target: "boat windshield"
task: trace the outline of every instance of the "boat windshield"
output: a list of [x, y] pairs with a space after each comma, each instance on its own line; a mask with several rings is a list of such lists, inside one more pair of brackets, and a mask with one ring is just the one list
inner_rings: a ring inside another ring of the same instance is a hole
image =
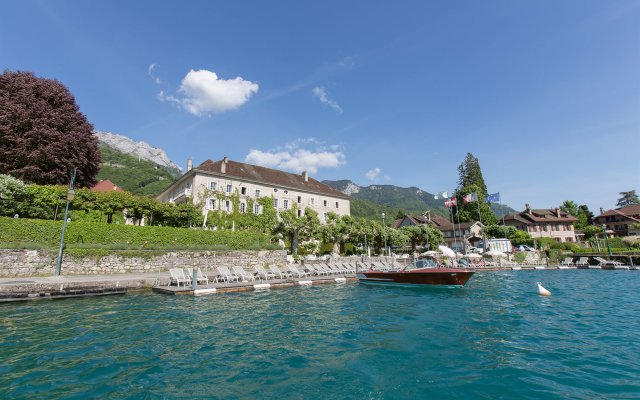
[[419, 259], [414, 262], [414, 263], [407, 265], [404, 269], [405, 271], [417, 269], [430, 268], [437, 268], [438, 266], [436, 260], [432, 259]]

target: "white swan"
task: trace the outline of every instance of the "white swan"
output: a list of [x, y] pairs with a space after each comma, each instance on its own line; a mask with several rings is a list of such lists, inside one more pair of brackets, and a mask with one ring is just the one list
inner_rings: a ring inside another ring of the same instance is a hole
[[539, 295], [544, 296], [550, 296], [551, 294], [551, 292], [542, 286], [540, 282], [537, 282], [537, 286]]

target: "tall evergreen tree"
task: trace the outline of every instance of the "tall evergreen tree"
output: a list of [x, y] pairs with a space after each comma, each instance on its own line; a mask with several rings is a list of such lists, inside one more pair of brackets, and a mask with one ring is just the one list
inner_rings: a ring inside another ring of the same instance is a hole
[[632, 190], [624, 192], [620, 192], [620, 197], [617, 204], [618, 207], [623, 207], [631, 205], [638, 205], [640, 204], [640, 200], [637, 195], [635, 190]]
[[[469, 222], [481, 220], [484, 225], [493, 224], [496, 222], [496, 218], [489, 204], [484, 201], [487, 194], [487, 188], [483, 177], [478, 158], [467, 152], [465, 159], [458, 167], [459, 177], [458, 187], [455, 193], [457, 200], [457, 207], [453, 207], [454, 217], [456, 221], [465, 222]], [[469, 202], [465, 204], [464, 198], [475, 193], [477, 200]]]
[[100, 155], [97, 138], [92, 133], [93, 128], [84, 115], [80, 112], [73, 96], [65, 86], [58, 81], [36, 77], [30, 72], [17, 72], [5, 71], [0, 77], [0, 173], [9, 174], [28, 183], [47, 184], [68, 184], [73, 167], [77, 168], [76, 182], [80, 187], [94, 185], [100, 162]]

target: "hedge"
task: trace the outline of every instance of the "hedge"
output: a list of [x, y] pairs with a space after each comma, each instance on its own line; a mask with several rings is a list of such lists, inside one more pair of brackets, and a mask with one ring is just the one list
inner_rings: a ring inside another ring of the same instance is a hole
[[[215, 247], [233, 249], [263, 249], [273, 247], [269, 243], [269, 237], [261, 233], [244, 231], [209, 231], [196, 229], [149, 226], [136, 226], [117, 224], [110, 224], [83, 222], [69, 222], [66, 227], [65, 242], [68, 247], [96, 248], [121, 248], [150, 249], [159, 248], [165, 250], [174, 249], [205, 249]], [[25, 244], [29, 246], [36, 244], [55, 249], [59, 244], [62, 226], [62, 221], [57, 221], [0, 217], [0, 243], [14, 244]]]

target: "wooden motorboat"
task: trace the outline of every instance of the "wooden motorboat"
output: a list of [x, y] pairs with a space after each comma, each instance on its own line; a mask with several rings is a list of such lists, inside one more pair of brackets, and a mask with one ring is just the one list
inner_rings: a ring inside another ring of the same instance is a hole
[[474, 272], [470, 270], [457, 268], [428, 268], [405, 269], [394, 271], [364, 270], [359, 270], [356, 275], [361, 283], [367, 283], [397, 285], [434, 285], [458, 287], [462, 287], [470, 279]]

